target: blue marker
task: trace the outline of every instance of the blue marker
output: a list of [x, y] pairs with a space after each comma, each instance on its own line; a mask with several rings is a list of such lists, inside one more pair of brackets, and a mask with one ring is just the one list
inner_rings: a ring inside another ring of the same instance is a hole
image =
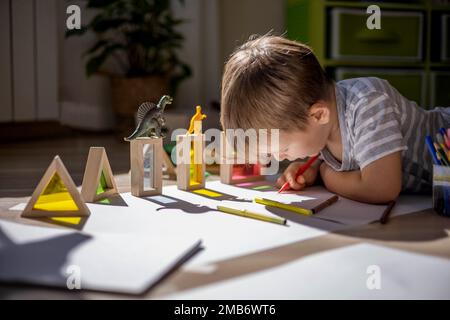
[[444, 128], [440, 128], [439, 131], [441, 133], [442, 137], [445, 137], [447, 133], [445, 129]]
[[427, 135], [425, 139], [425, 141], [427, 145], [429, 151], [432, 157], [434, 164], [439, 165], [441, 165], [440, 161], [438, 160], [431, 136]]
[[448, 216], [450, 215], [450, 211], [449, 194], [448, 186], [443, 186], [444, 190], [443, 200], [444, 202], [444, 215]]

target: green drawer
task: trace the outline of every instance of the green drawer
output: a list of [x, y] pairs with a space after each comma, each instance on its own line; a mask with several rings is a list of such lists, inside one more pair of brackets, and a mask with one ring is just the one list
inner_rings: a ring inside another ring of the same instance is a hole
[[331, 36], [329, 44], [330, 58], [339, 60], [353, 59], [363, 60], [368, 59], [382, 61], [418, 61], [422, 60], [423, 27], [423, 15], [421, 12], [401, 11], [393, 11], [381, 10], [381, 29], [377, 29], [371, 30], [367, 28], [366, 21], [369, 16], [364, 9], [355, 9], [333, 8], [330, 13], [331, 21]]
[[431, 107], [440, 106], [446, 107], [450, 107], [450, 72], [444, 72], [434, 71], [430, 73], [430, 88], [431, 86], [430, 103]]
[[450, 14], [443, 14], [441, 17], [441, 60], [444, 61], [450, 61], [450, 42], [448, 37], [450, 36]]
[[425, 80], [425, 73], [421, 70], [387, 69], [353, 68], [336, 68], [336, 79], [337, 81], [345, 79], [361, 77], [367, 77], [372, 76], [384, 79], [386, 80], [401, 93], [405, 97], [418, 103], [420, 106], [425, 107], [425, 89], [426, 85]]

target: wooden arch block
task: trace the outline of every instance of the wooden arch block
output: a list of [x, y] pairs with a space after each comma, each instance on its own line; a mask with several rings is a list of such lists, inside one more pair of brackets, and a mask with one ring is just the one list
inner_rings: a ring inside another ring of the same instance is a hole
[[141, 137], [130, 141], [131, 180], [131, 191], [132, 195], [139, 197], [161, 194], [162, 190], [162, 165], [164, 149], [163, 148], [162, 138]]
[[[186, 135], [179, 135], [176, 137], [177, 171], [177, 188], [183, 190], [193, 190], [203, 188], [205, 187], [205, 171], [206, 167], [203, 155], [204, 157], [205, 143], [204, 134], [188, 134]], [[183, 153], [189, 149], [189, 157]], [[185, 157], [182, 161], [181, 157]], [[185, 161], [187, 157], [189, 161]]]

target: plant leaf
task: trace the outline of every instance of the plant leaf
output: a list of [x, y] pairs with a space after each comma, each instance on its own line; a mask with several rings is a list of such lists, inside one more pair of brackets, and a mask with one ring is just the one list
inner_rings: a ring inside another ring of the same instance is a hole
[[89, 0], [87, 6], [89, 8], [102, 8], [110, 5], [118, 1], [116, 0]]
[[106, 46], [101, 53], [95, 56], [91, 57], [88, 61], [86, 65], [86, 75], [89, 77], [98, 71], [100, 68], [111, 55], [114, 51], [118, 50], [123, 49], [123, 46], [119, 44], [113, 44], [115, 45]]
[[109, 42], [105, 40], [99, 40], [88, 50], [84, 53], [84, 55], [88, 55], [93, 53], [95, 52], [102, 47], [107, 46]]
[[81, 29], [76, 29], [66, 30], [65, 34], [65, 38], [67, 38], [73, 36], [80, 36], [86, 33], [88, 29], [84, 26], [82, 26]]
[[110, 18], [112, 19], [105, 18], [101, 16], [96, 16], [90, 24], [90, 26], [95, 32], [100, 33], [104, 32], [110, 29], [116, 29], [128, 21], [126, 19], [118, 18]]

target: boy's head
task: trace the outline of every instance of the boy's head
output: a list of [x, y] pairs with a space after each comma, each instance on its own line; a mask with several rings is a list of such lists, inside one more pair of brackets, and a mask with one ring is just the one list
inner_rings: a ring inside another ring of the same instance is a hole
[[280, 137], [279, 150], [271, 150], [275, 156], [282, 159], [287, 158], [291, 160], [308, 156], [318, 153], [324, 146], [329, 133], [330, 111], [329, 104], [332, 100], [333, 92], [333, 83], [326, 75], [312, 51], [308, 46], [282, 37], [269, 35], [250, 40], [238, 48], [231, 56], [226, 64], [222, 80], [221, 105], [221, 122], [223, 129], [280, 129]]

